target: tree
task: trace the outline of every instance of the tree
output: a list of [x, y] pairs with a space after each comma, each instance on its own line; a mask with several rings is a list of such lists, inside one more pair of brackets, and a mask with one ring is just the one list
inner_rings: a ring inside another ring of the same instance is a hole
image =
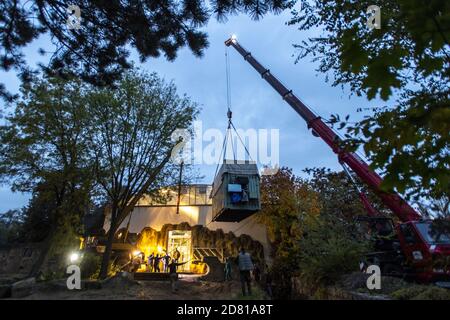
[[172, 134], [178, 129], [188, 129], [199, 111], [196, 104], [192, 103], [188, 97], [177, 95], [176, 88], [173, 83], [167, 84], [155, 74], [140, 73], [134, 70], [125, 74], [122, 80], [116, 84], [117, 90], [99, 89], [93, 92], [87, 99], [90, 117], [87, 125], [88, 131], [86, 136], [88, 140], [97, 180], [110, 206], [110, 227], [108, 233], [108, 238], [100, 272], [100, 278], [106, 277], [115, 233], [140, 198], [146, 193], [150, 193], [164, 185], [168, 184], [168, 176], [176, 177], [177, 173], [169, 163], [173, 148], [178, 141], [178, 137], [173, 138]]
[[309, 183], [312, 189], [318, 193], [319, 200], [322, 205], [322, 211], [334, 216], [343, 221], [353, 222], [354, 218], [359, 215], [368, 215], [360, 199], [358, 188], [365, 194], [376, 211], [389, 216], [390, 211], [382, 204], [378, 197], [360, 182], [356, 176], [354, 180], [357, 185], [356, 187], [343, 170], [337, 173], [326, 168], [308, 168], [304, 170], [310, 176]]
[[416, 198], [431, 193], [439, 196], [448, 195], [450, 176], [449, 163], [450, 121], [449, 104], [450, 52], [449, 48], [450, 30], [450, 2], [437, 0], [384, 0], [375, 2], [381, 11], [381, 29], [370, 29], [366, 24], [368, 19], [367, 8], [375, 3], [368, 0], [313, 0], [302, 2], [302, 11], [294, 11], [290, 24], [298, 26], [300, 30], [319, 29], [322, 34], [295, 45], [299, 52], [298, 59], [310, 56], [319, 63], [318, 71], [332, 74], [334, 78], [333, 85], [349, 85], [352, 92], [373, 99], [378, 95], [384, 100], [395, 98], [394, 106], [381, 106], [363, 120], [353, 125], [335, 115], [332, 122], [341, 122], [341, 129], [347, 124], [347, 136], [353, 148], [363, 143], [365, 151], [372, 161], [372, 167], [381, 169], [386, 177], [383, 186], [386, 190], [396, 189]]
[[290, 295], [291, 279], [297, 271], [300, 262], [301, 244], [305, 226], [313, 222], [320, 213], [321, 207], [318, 194], [312, 190], [306, 181], [294, 175], [291, 169], [283, 167], [276, 174], [262, 176], [261, 185], [261, 194], [262, 210], [256, 215], [259, 221], [267, 226], [268, 233], [272, 248], [272, 257], [274, 260], [272, 271], [278, 288], [275, 294], [278, 298], [288, 298]]
[[0, 215], [0, 245], [3, 245], [15, 242], [17, 242], [20, 238], [23, 221], [23, 214], [21, 210], [16, 209], [14, 210], [9, 210], [1, 214]]
[[[260, 222], [266, 225], [273, 250], [272, 254], [273, 262], [272, 273], [278, 289], [274, 294], [279, 298], [290, 298], [291, 279], [296, 276], [300, 276], [305, 286], [311, 286], [313, 290], [318, 286], [332, 282], [344, 273], [355, 269], [358, 265], [358, 261], [368, 249], [367, 244], [363, 241], [357, 230], [354, 218], [358, 215], [366, 214], [356, 191], [349, 178], [342, 172], [334, 172], [324, 168], [305, 169], [307, 173], [311, 174], [311, 178], [303, 179], [293, 174], [291, 169], [283, 167], [275, 175], [263, 176], [261, 182], [261, 194], [262, 208], [257, 216]], [[375, 201], [375, 208], [382, 210]]]
[[[445, 237], [450, 234], [450, 198], [446, 196], [443, 197], [431, 199], [427, 201], [418, 203], [419, 210], [424, 217], [429, 219], [433, 219], [431, 227], [431, 234], [437, 238], [438, 240], [441, 236]], [[450, 265], [450, 259], [448, 259], [447, 265]]]
[[40, 220], [39, 224], [42, 228], [44, 240], [42, 252], [32, 271], [33, 276], [37, 274], [45, 261], [53, 243], [53, 238], [58, 234], [66, 234], [65, 226], [76, 227], [79, 220], [89, 203], [93, 184], [88, 163], [86, 161], [86, 146], [82, 139], [85, 134], [84, 119], [86, 115], [82, 95], [86, 88], [77, 80], [65, 81], [61, 79], [36, 79], [28, 85], [22, 85], [22, 98], [17, 102], [14, 113], [7, 117], [7, 123], [0, 128], [0, 182], [12, 185], [13, 191], [33, 192], [34, 194], [29, 206], [25, 211], [25, 226], [36, 226], [33, 221]]
[[307, 224], [304, 230], [305, 234], [300, 245], [299, 274], [303, 285], [315, 293], [320, 286], [333, 284], [343, 275], [358, 270], [359, 263], [370, 248], [369, 244], [353, 225], [344, 220], [339, 219], [336, 215], [323, 211], [315, 223]]
[[[55, 48], [50, 58], [50, 66], [41, 66], [51, 75], [72, 74], [91, 83], [101, 85], [110, 84], [119, 79], [122, 71], [131, 67], [128, 57], [131, 48], [136, 49], [142, 61], [164, 54], [167, 59], [174, 60], [180, 47], [188, 46], [196, 56], [201, 56], [208, 45], [207, 34], [200, 29], [205, 26], [212, 14], [221, 21], [225, 21], [227, 16], [241, 12], [248, 14], [256, 20], [269, 11], [277, 13], [286, 7], [288, 0], [240, 1], [216, 0], [210, 2], [199, 0], [159, 1], [152, 0], [140, 1], [130, 0], [122, 1], [116, 0], [98, 1], [78, 0], [37, 0], [24, 2], [16, 0], [5, 0], [0, 3], [0, 47], [4, 50], [0, 57], [0, 68], [4, 70], [16, 69], [24, 81], [28, 80], [32, 71], [27, 64], [21, 50], [44, 33], [49, 35]], [[77, 14], [72, 10], [68, 10], [71, 5], [78, 5], [81, 15], [80, 28], [68, 28], [67, 22], [70, 14]], [[1, 86], [0, 93], [9, 99], [14, 98]], [[45, 54], [48, 50], [41, 48], [40, 53]]]

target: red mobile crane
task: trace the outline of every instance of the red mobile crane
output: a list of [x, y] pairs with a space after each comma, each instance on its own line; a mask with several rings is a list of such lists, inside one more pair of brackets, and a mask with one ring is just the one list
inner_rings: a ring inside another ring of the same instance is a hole
[[[394, 266], [396, 271], [414, 276], [418, 280], [430, 282], [443, 281], [450, 278], [450, 267], [440, 264], [444, 257], [450, 256], [450, 235], [445, 233], [435, 234], [431, 229], [431, 220], [424, 220], [419, 213], [415, 210], [399, 195], [393, 192], [384, 192], [380, 187], [383, 179], [375, 172], [355, 153], [346, 151], [341, 145], [339, 136], [319, 117], [315, 114], [273, 75], [270, 71], [262, 65], [246, 50], [237, 42], [236, 37], [232, 37], [224, 42], [226, 46], [232, 46], [282, 97], [306, 122], [313, 135], [322, 139], [337, 154], [339, 162], [343, 165], [345, 170], [349, 168], [380, 197], [381, 201], [396, 215], [401, 222], [395, 226], [396, 238], [386, 251], [390, 252], [389, 259], [374, 259], [384, 271], [389, 270]], [[369, 215], [376, 219], [379, 214], [371, 205], [364, 193], [360, 191], [360, 197]], [[392, 256], [392, 252], [398, 252]], [[382, 254], [377, 256], [387, 256]]]

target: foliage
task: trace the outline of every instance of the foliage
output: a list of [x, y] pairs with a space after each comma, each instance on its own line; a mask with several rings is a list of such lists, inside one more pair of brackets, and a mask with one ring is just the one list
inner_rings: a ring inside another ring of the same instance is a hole
[[385, 175], [385, 181], [382, 186], [386, 190], [396, 189], [410, 196], [418, 197], [432, 193], [439, 197], [449, 193], [449, 164], [448, 159], [450, 123], [449, 103], [450, 53], [449, 49], [450, 29], [450, 2], [437, 0], [424, 1], [418, 0], [383, 0], [376, 3], [381, 9], [381, 28], [372, 30], [366, 25], [369, 15], [366, 10], [374, 2], [367, 0], [312, 0], [302, 2], [302, 11], [294, 11], [290, 24], [298, 26], [300, 30], [319, 29], [322, 34], [295, 45], [299, 52], [298, 59], [310, 56], [319, 63], [318, 71], [333, 74], [334, 80], [333, 85], [349, 85], [353, 93], [373, 99], [378, 95], [385, 101], [394, 96], [397, 105], [392, 107], [379, 107], [363, 120], [353, 125], [335, 115], [331, 122], [341, 122], [340, 129], [347, 125], [347, 136], [351, 148], [363, 143], [366, 154], [371, 158], [373, 168], [381, 169]]
[[9, 243], [18, 241], [20, 238], [23, 220], [23, 214], [21, 210], [9, 210], [6, 212], [0, 214], [0, 245], [5, 245]]
[[85, 128], [86, 110], [82, 96], [87, 87], [77, 80], [67, 80], [52, 78], [34, 78], [32, 82], [21, 87], [21, 99], [16, 102], [14, 113], [6, 117], [6, 124], [0, 127], [0, 182], [11, 184], [13, 191], [34, 192], [28, 207], [24, 211], [24, 240], [35, 241], [45, 240], [45, 245], [32, 273], [37, 273], [51, 248], [52, 238], [63, 231], [62, 227], [67, 223], [79, 233], [81, 216], [91, 207], [91, 193], [93, 189], [92, 168], [87, 160], [88, 151], [83, 137], [86, 133]]
[[104, 196], [110, 206], [109, 214], [110, 230], [102, 267], [101, 277], [105, 277], [114, 234], [140, 198], [145, 194], [150, 194], [170, 183], [171, 178], [175, 182], [178, 170], [174, 170], [173, 166], [170, 162], [172, 151], [179, 137], [175, 136], [176, 130], [188, 129], [192, 123], [198, 112], [197, 105], [186, 96], [178, 96], [174, 83], [166, 83], [155, 74], [140, 73], [134, 70], [124, 74], [123, 78], [116, 85], [116, 89], [112, 91], [108, 88], [99, 88], [89, 93], [86, 97], [86, 107], [88, 108], [89, 118], [85, 125], [87, 129], [86, 138], [90, 152], [89, 162], [93, 164], [95, 177], [100, 187], [100, 191]]
[[355, 186], [344, 171], [334, 172], [329, 169], [323, 168], [308, 168], [304, 170], [308, 174], [310, 178], [309, 182], [311, 186], [317, 193], [322, 206], [322, 211], [344, 220], [351, 220], [358, 215], [367, 214], [363, 205], [360, 199], [358, 188], [365, 193], [373, 207], [380, 213], [388, 214], [387, 210], [380, 201], [378, 197], [372, 192], [355, 177], [354, 180], [357, 185]]
[[272, 245], [272, 253], [273, 263], [271, 271], [275, 285], [274, 296], [281, 299], [289, 298], [291, 291], [291, 286], [290, 279], [298, 270], [300, 255], [300, 243], [302, 239], [305, 226], [313, 220], [315, 216], [319, 215], [321, 208], [318, 198], [318, 194], [312, 190], [306, 182], [293, 174], [292, 170], [283, 166], [275, 175], [263, 175], [261, 181], [261, 194], [262, 210], [256, 215], [259, 221], [267, 226], [269, 239]]
[[[225, 21], [227, 16], [243, 12], [257, 20], [269, 11], [277, 13], [286, 7], [287, 1], [281, 0], [253, 1], [239, 1], [215, 0], [210, 2], [198, 0], [160, 1], [95, 1], [81, 0], [74, 2], [70, 0], [37, 0], [24, 2], [13, 0], [7, 0], [0, 3], [0, 46], [3, 52], [0, 57], [0, 68], [6, 71], [13, 68], [19, 72], [23, 81], [27, 81], [32, 73], [24, 58], [22, 49], [43, 34], [49, 35], [55, 48], [50, 58], [50, 65], [42, 67], [51, 75], [64, 75], [71, 74], [90, 83], [102, 85], [110, 84], [119, 79], [124, 69], [130, 68], [129, 56], [131, 48], [136, 49], [142, 61], [163, 55], [169, 60], [174, 60], [179, 49], [187, 45], [196, 56], [201, 56], [208, 45], [207, 35], [202, 29], [207, 23], [211, 15], [215, 15], [220, 21]], [[80, 29], [69, 29], [67, 22], [70, 14], [69, 5], [77, 4], [81, 11]], [[0, 93], [11, 100], [12, 95], [7, 93], [2, 85]], [[45, 48], [40, 48], [40, 54], [48, 53]]]
[[450, 219], [450, 196], [444, 196], [439, 198], [432, 198], [425, 202], [420, 202], [417, 204], [420, 212], [425, 217], [429, 218], [433, 218]]
[[[175, 130], [188, 128], [197, 114], [197, 107], [187, 96], [179, 96], [173, 83], [166, 83], [155, 74], [147, 74], [132, 70], [116, 83], [116, 89], [94, 87], [73, 79], [52, 78], [34, 79], [31, 85], [22, 85], [22, 99], [17, 103], [15, 112], [7, 118], [8, 123], [0, 128], [1, 151], [0, 160], [0, 178], [4, 182], [13, 182], [13, 190], [33, 191], [34, 195], [26, 211], [28, 215], [24, 225], [29, 230], [39, 226], [42, 238], [46, 239], [48, 251], [51, 247], [51, 238], [57, 235], [69, 223], [76, 232], [81, 232], [80, 221], [83, 214], [91, 210], [94, 201], [105, 201], [110, 204], [110, 219], [112, 236], [143, 193], [151, 193], [175, 178], [177, 172], [169, 162], [172, 149], [178, 138], [171, 139]], [[105, 254], [105, 267], [109, 257]]]
[[47, 254], [46, 261], [46, 266], [52, 271], [63, 277], [66, 271], [66, 266], [70, 263], [68, 259], [71, 252], [77, 251], [80, 245], [80, 237], [77, 228], [80, 223], [73, 223], [73, 216], [67, 215], [62, 219], [60, 220], [51, 241], [50, 248]]
[[261, 187], [261, 196], [262, 208], [257, 217], [259, 221], [267, 226], [270, 239], [275, 249], [274, 256], [280, 258], [286, 258], [286, 260], [295, 265], [298, 261], [295, 257], [298, 253], [298, 245], [303, 233], [303, 227], [309, 223], [316, 216], [320, 213], [321, 207], [318, 198], [318, 194], [312, 190], [306, 182], [293, 174], [291, 169], [283, 167], [274, 175], [268, 175], [262, 176]]
[[21, 86], [22, 98], [16, 105], [14, 113], [6, 117], [6, 125], [0, 127], [0, 138], [2, 143], [0, 149], [0, 174], [1, 182], [11, 183], [14, 191], [29, 192], [34, 190], [39, 183], [51, 184], [58, 202], [62, 203], [65, 194], [82, 182], [83, 176], [81, 172], [85, 158], [83, 141], [81, 137], [86, 133], [83, 125], [86, 114], [84, 104], [81, 98], [84, 87], [80, 82], [75, 80], [67, 81], [53, 78], [49, 79], [41, 79], [35, 78], [32, 84]]
[[82, 261], [80, 265], [81, 275], [83, 279], [97, 279], [99, 275], [101, 263], [101, 256], [98, 254], [94, 252], [87, 252], [83, 254]]
[[403, 300], [450, 300], [450, 291], [447, 289], [430, 286], [417, 285], [405, 288], [394, 291], [391, 295], [394, 299]]
[[354, 292], [354, 291], [366, 294], [381, 295], [389, 295], [393, 292], [411, 285], [411, 283], [404, 280], [398, 277], [394, 277], [386, 276], [381, 275], [381, 288], [376, 290], [368, 289], [367, 284], [367, 280], [371, 275], [364, 273], [358, 271], [344, 275], [340, 279], [337, 284], [337, 287], [341, 288], [347, 292]]
[[333, 215], [323, 214], [316, 224], [311, 224], [306, 227], [305, 235], [301, 243], [300, 273], [302, 280], [310, 286], [325, 285], [334, 283], [344, 274], [357, 270], [362, 257], [369, 249], [368, 244], [359, 237], [352, 226], [343, 222]]
[[267, 226], [270, 240], [273, 248], [272, 256], [273, 260], [272, 270], [274, 285], [274, 295], [278, 298], [289, 298], [291, 294], [291, 278], [300, 275], [304, 284], [310, 286], [315, 287], [335, 281], [341, 274], [357, 269], [359, 260], [368, 247], [355, 229], [353, 220], [355, 216], [364, 213], [359, 198], [347, 176], [342, 172], [333, 172], [319, 167], [306, 170], [313, 175], [310, 180], [302, 179], [294, 175], [291, 169], [283, 167], [275, 175], [262, 177], [261, 190], [262, 210], [258, 214], [258, 219]]

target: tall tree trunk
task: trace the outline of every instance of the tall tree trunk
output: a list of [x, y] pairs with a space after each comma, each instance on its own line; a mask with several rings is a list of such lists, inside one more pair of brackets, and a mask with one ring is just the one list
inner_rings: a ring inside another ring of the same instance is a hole
[[111, 221], [110, 228], [108, 232], [108, 236], [106, 245], [105, 250], [105, 252], [103, 253], [101, 266], [99, 276], [100, 279], [104, 279], [107, 277], [108, 273], [109, 262], [111, 257], [112, 249], [112, 244], [113, 244], [116, 226], [117, 215], [116, 212], [117, 209], [113, 209], [111, 212]]

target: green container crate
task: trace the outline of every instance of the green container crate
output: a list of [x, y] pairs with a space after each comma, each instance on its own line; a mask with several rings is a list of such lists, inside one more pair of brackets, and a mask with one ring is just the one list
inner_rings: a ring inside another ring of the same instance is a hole
[[232, 161], [228, 160], [223, 163], [214, 180], [211, 196], [212, 198], [212, 209], [213, 221], [228, 222], [238, 222], [248, 217], [261, 209], [260, 192], [260, 178], [258, 169], [255, 163], [250, 162]]

